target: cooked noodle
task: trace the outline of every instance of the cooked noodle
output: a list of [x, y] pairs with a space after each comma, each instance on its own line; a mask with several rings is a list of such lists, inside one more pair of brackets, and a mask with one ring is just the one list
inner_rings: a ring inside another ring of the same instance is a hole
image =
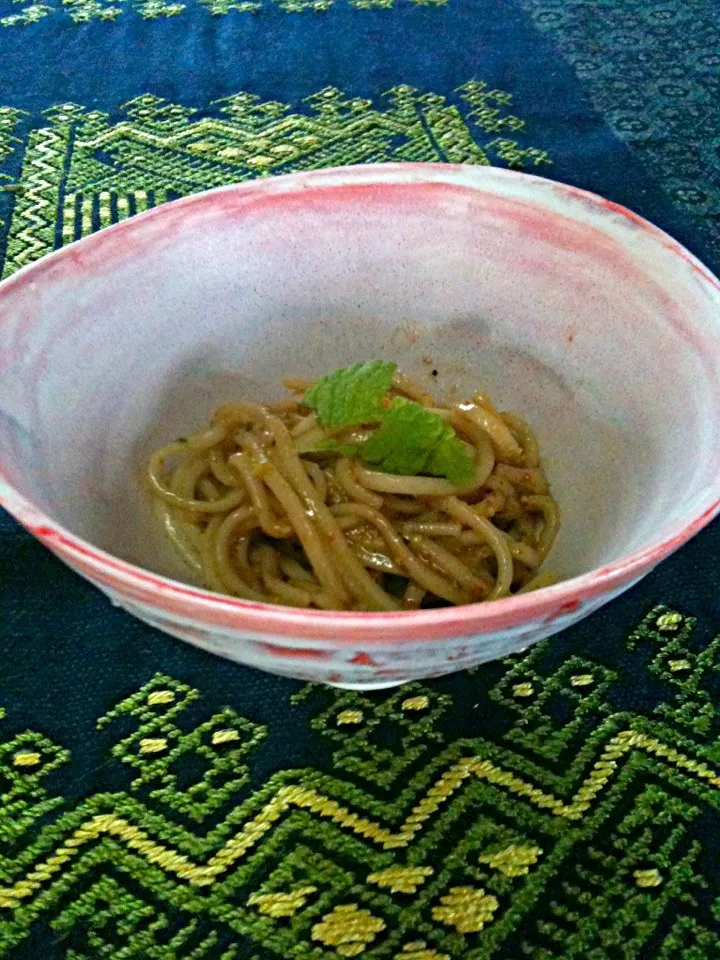
[[550, 585], [554, 577], [540, 569], [557, 535], [561, 518], [541, 464], [536, 438], [527, 423], [516, 415], [499, 412], [485, 394], [477, 393], [469, 403], [442, 405], [402, 373], [394, 374], [389, 397], [403, 396], [442, 416], [471, 451], [476, 469], [471, 483], [460, 487], [440, 477], [395, 475], [370, 468], [353, 458], [317, 447], [328, 438], [356, 445], [369, 435], [365, 428], [326, 431], [301, 399], [313, 382], [290, 378], [283, 382], [295, 396], [276, 404], [231, 403], [216, 410], [209, 428], [157, 450], [148, 461], [147, 478], [165, 534], [187, 564], [201, 576], [209, 589], [249, 600], [320, 609], [392, 611], [494, 600]]

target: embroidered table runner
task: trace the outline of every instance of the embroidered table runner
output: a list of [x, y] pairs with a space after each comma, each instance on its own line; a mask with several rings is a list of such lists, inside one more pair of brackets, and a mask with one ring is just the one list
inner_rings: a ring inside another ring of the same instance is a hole
[[[720, 942], [720, 527], [717, 523], [625, 596], [564, 634], [522, 656], [450, 678], [371, 695], [308, 687], [222, 661], [156, 632], [115, 609], [2, 514], [0, 521], [0, 957], [15, 960], [276, 960], [282, 958], [389, 960], [718, 960]], [[720, 36], [717, 4], [706, 0], [247, 0], [0, 0], [0, 265], [3, 277], [66, 243], [157, 204], [204, 189], [259, 176], [347, 163], [429, 159], [517, 167], [594, 190], [636, 210], [677, 236], [716, 271], [720, 269]]]

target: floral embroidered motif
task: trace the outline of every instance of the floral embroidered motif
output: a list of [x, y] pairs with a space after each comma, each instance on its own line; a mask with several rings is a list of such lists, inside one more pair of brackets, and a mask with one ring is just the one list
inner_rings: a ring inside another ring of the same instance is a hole
[[[26, 27], [52, 15], [56, 17], [66, 17], [75, 24], [85, 24], [94, 21], [114, 21], [123, 14], [135, 11], [146, 21], [161, 20], [181, 14], [187, 9], [189, 3], [199, 3], [214, 16], [223, 16], [232, 12], [256, 14], [264, 11], [269, 12], [275, 6], [287, 13], [324, 12], [331, 8], [336, 2], [347, 3], [355, 10], [364, 10], [378, 8], [392, 8], [397, 0], [189, 0], [185, 2], [168, 2], [164, 0], [51, 0], [47, 3], [37, 3], [32, 0], [12, 0], [19, 12], [0, 17], [0, 27]], [[440, 7], [446, 5], [450, 0], [409, 0], [419, 6]]]

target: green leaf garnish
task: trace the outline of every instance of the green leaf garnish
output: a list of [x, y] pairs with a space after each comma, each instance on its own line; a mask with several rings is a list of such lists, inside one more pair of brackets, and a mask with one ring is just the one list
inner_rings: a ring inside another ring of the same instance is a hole
[[342, 442], [331, 437], [323, 440], [310, 452], [326, 452], [357, 457], [384, 472], [412, 476], [422, 474], [447, 478], [454, 485], [460, 486], [470, 483], [474, 475], [474, 463], [467, 447], [441, 416], [408, 399], [397, 397], [388, 405], [386, 399], [396, 367], [392, 362], [374, 360], [340, 369], [317, 381], [305, 395], [304, 404], [315, 410], [321, 426], [332, 429], [377, 423], [379, 428], [364, 442], [355, 444]]
[[457, 486], [471, 482], [474, 472], [473, 460], [466, 447], [452, 428], [437, 414], [409, 400], [397, 397], [384, 413], [379, 429], [357, 449], [362, 459], [385, 472], [413, 476], [421, 474], [444, 477]]
[[375, 422], [381, 418], [383, 410], [381, 405], [390, 387], [396, 364], [380, 360], [373, 360], [340, 369], [317, 381], [304, 397], [304, 404], [316, 411], [318, 422], [324, 427], [334, 428]]
[[431, 452], [423, 472], [435, 476], [444, 477], [457, 486], [463, 486], [471, 483], [475, 475], [475, 463], [465, 444], [461, 441], [453, 429], [445, 423], [445, 429], [439, 442]]

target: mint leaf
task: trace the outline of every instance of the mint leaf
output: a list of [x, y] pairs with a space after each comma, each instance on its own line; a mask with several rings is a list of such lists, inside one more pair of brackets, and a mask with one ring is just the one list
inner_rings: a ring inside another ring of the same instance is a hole
[[352, 426], [379, 420], [383, 413], [382, 402], [390, 388], [392, 377], [397, 364], [380, 360], [373, 360], [340, 369], [317, 381], [304, 397], [304, 404], [316, 411], [318, 422], [324, 427], [334, 427]]
[[385, 472], [406, 475], [428, 474], [447, 478], [454, 485], [463, 485], [471, 481], [474, 473], [473, 462], [467, 449], [451, 427], [437, 414], [409, 400], [399, 397], [394, 399], [389, 409], [384, 411], [380, 428], [358, 448], [361, 458]]
[[385, 401], [397, 366], [392, 362], [373, 360], [340, 369], [317, 381], [305, 395], [304, 404], [315, 410], [319, 424], [327, 429], [379, 423], [378, 429], [364, 442], [355, 444], [343, 443], [333, 438], [324, 439], [314, 448], [315, 452], [329, 451], [346, 456], [355, 456], [385, 472], [411, 476], [421, 474], [444, 477], [457, 486], [471, 482], [474, 472], [473, 460], [466, 447], [453, 430], [439, 415], [406, 398], [396, 397], [388, 407]]
[[370, 463], [378, 465], [386, 472], [407, 475], [415, 475], [423, 472], [431, 452], [441, 440], [444, 424], [441, 418], [433, 413], [427, 418], [424, 408], [403, 398], [395, 398], [385, 414], [381, 427], [362, 445], [361, 457]]
[[424, 472], [431, 475], [445, 477], [456, 486], [463, 486], [471, 482], [475, 474], [475, 464], [465, 445], [460, 440], [454, 430], [445, 423], [445, 429], [439, 442], [430, 454]]

